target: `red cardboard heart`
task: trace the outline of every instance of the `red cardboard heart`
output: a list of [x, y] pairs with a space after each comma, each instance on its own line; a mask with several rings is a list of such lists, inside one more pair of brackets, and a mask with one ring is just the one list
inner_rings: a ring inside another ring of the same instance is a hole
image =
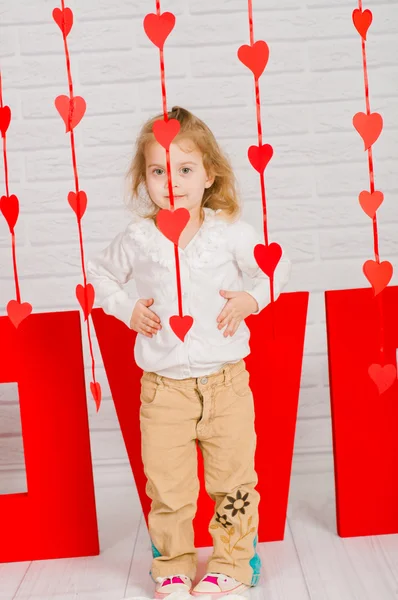
[[260, 77], [266, 67], [269, 57], [269, 48], [265, 41], [260, 40], [254, 43], [252, 46], [248, 45], [242, 45], [238, 50], [238, 57], [240, 61], [252, 71], [256, 79]]
[[381, 394], [388, 389], [393, 385], [397, 378], [397, 374], [395, 365], [389, 364], [382, 366], [379, 364], [372, 364], [368, 370], [369, 375], [376, 385], [377, 385], [379, 393]]
[[359, 201], [361, 206], [364, 211], [369, 217], [373, 219], [375, 215], [377, 210], [382, 203], [384, 198], [382, 191], [375, 191], [371, 193], [365, 190], [359, 194]]
[[91, 392], [96, 404], [97, 412], [99, 411], [101, 401], [102, 393], [100, 384], [98, 382], [94, 383], [95, 382], [90, 382], [90, 388]]
[[85, 288], [80, 283], [76, 287], [76, 296], [83, 310], [85, 321], [91, 312], [94, 303], [95, 293], [94, 289], [91, 283], [86, 284], [87, 300], [87, 305], [86, 302]]
[[164, 43], [168, 36], [175, 26], [175, 15], [170, 12], [164, 12], [163, 14], [159, 15], [152, 13], [145, 16], [143, 24], [144, 25], [144, 29], [148, 37], [158, 49], [163, 49]]
[[179, 339], [184, 342], [185, 335], [189, 331], [192, 326], [193, 322], [193, 318], [188, 315], [181, 317], [177, 315], [175, 316], [171, 316], [169, 320], [172, 329]]
[[11, 119], [11, 110], [9, 106], [2, 106], [4, 107], [0, 107], [0, 129], [2, 136], [3, 137], [4, 137], [9, 126]]
[[392, 277], [393, 273], [393, 269], [392, 264], [388, 261], [384, 261], [380, 263], [373, 260], [369, 260], [364, 263], [363, 267], [363, 271], [366, 277], [372, 286], [376, 295], [385, 289]]
[[372, 13], [368, 8], [364, 11], [358, 8], [353, 11], [352, 16], [353, 22], [355, 27], [362, 38], [366, 41], [367, 32], [372, 22]]
[[248, 150], [248, 157], [250, 162], [254, 169], [256, 169], [260, 173], [264, 172], [266, 167], [273, 155], [273, 150], [272, 146], [268, 144], [266, 144], [259, 146], [250, 146]]
[[368, 115], [364, 113], [360, 112], [353, 116], [353, 125], [363, 139], [366, 150], [376, 142], [383, 128], [383, 121], [382, 116], [378, 113], [372, 113]]
[[12, 194], [10, 197], [2, 196], [0, 199], [0, 210], [7, 222], [11, 233], [13, 232], [16, 223], [19, 215], [19, 201], [16, 195]]
[[182, 207], [175, 210], [162, 209], [158, 212], [156, 220], [159, 230], [169, 239], [175, 244], [177, 244], [180, 236], [190, 219], [190, 212], [185, 208]]
[[87, 204], [87, 197], [85, 191], [80, 191], [76, 194], [75, 192], [69, 192], [68, 197], [68, 202], [78, 218], [81, 219], [85, 212]]
[[54, 9], [52, 15], [54, 20], [60, 28], [66, 38], [69, 33], [72, 27], [73, 23], [73, 13], [71, 9], [67, 7], [62, 11], [61, 9], [57, 8]]
[[78, 125], [85, 113], [86, 109], [86, 102], [82, 97], [78, 96], [74, 97], [71, 99], [65, 95], [60, 95], [55, 100], [55, 105], [66, 126], [66, 133]]
[[14, 325], [17, 328], [22, 321], [31, 314], [32, 310], [31, 304], [27, 302], [21, 303], [15, 300], [10, 300], [7, 305], [7, 313], [11, 321]]
[[266, 275], [271, 278], [273, 275], [282, 255], [282, 250], [281, 246], [277, 243], [274, 242], [266, 246], [262, 244], [257, 244], [254, 249], [254, 256], [256, 261], [258, 265]]
[[180, 131], [180, 122], [176, 119], [169, 119], [167, 122], [163, 120], [159, 119], [154, 122], [153, 127], [153, 132], [156, 139], [165, 149], [169, 148], [170, 144]]

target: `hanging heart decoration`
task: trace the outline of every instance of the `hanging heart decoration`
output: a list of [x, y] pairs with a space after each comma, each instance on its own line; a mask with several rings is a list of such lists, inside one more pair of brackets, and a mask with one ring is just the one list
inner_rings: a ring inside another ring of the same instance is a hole
[[[63, 47], [66, 55], [67, 77], [71, 96], [61, 95], [55, 98], [55, 106], [66, 127], [65, 132], [71, 134], [70, 139], [75, 190], [68, 193], [67, 200], [77, 219], [78, 231], [83, 280], [86, 283], [86, 267], [84, 257], [84, 247], [81, 221], [86, 211], [87, 205], [87, 196], [85, 192], [79, 189], [79, 178], [76, 161], [76, 153], [74, 133], [74, 129], [80, 122], [86, 113], [86, 102], [82, 96], [73, 96], [73, 83], [70, 63], [67, 37], [73, 27], [74, 17], [72, 10], [64, 5], [65, 1], [61, 0], [61, 9], [55, 8], [52, 13], [53, 19], [63, 34]], [[101, 386], [95, 379], [95, 361], [88, 317], [92, 313], [95, 297], [95, 290], [91, 283], [84, 285], [78, 284], [75, 289], [76, 298], [83, 312], [89, 344], [89, 349], [92, 366], [91, 370], [94, 381], [90, 382], [90, 390], [98, 413], [100, 407], [102, 395]]]
[[0, 129], [2, 136], [4, 174], [6, 194], [0, 197], [0, 212], [6, 220], [11, 236], [11, 252], [13, 268], [14, 284], [16, 292], [16, 298], [9, 301], [6, 307], [8, 318], [16, 329], [32, 312], [32, 305], [27, 302], [22, 302], [20, 289], [20, 285], [16, 255], [16, 238], [15, 229], [19, 216], [19, 198], [14, 194], [9, 194], [9, 180], [6, 138], [12, 115], [10, 107], [3, 105], [2, 75], [0, 70]]
[[148, 37], [153, 43], [157, 47], [162, 50], [165, 42], [175, 25], [175, 15], [170, 12], [165, 12], [162, 14], [157, 14], [149, 13], [144, 19], [144, 30]]
[[362, 38], [366, 41], [367, 32], [372, 22], [373, 17], [372, 13], [368, 8], [364, 11], [358, 8], [353, 11], [352, 15], [352, 19], [355, 27]]
[[57, 24], [63, 33], [66, 38], [70, 32], [73, 25], [73, 14], [71, 8], [66, 8], [63, 10], [58, 8], [54, 8], [52, 15], [54, 20]]
[[160, 56], [162, 101], [163, 107], [163, 119], [159, 119], [154, 122], [152, 130], [156, 140], [166, 151], [167, 174], [170, 202], [170, 210], [162, 209], [157, 213], [157, 225], [159, 229], [175, 246], [175, 256], [177, 276], [177, 291], [179, 314], [171, 316], [169, 320], [170, 327], [177, 337], [183, 342], [193, 323], [193, 318], [188, 315], [183, 315], [180, 268], [179, 267], [178, 241], [190, 218], [190, 212], [184, 208], [174, 209], [174, 201], [173, 188], [170, 167], [170, 145], [181, 130], [178, 119], [168, 119], [163, 50], [164, 43], [175, 26], [175, 17], [171, 12], [160, 14], [160, 1], [156, 0], [156, 14], [151, 13], [145, 16], [143, 24], [145, 32], [154, 45], [159, 48]]
[[189, 221], [190, 217], [189, 211], [186, 208], [182, 207], [173, 211], [166, 209], [161, 209], [157, 214], [157, 224], [160, 231], [171, 241], [175, 244], [178, 244], [179, 237]]
[[11, 233], [13, 233], [16, 224], [18, 219], [19, 213], [19, 201], [16, 195], [12, 193], [11, 197], [3, 196], [0, 199], [0, 210], [6, 220], [9, 227]]
[[367, 150], [376, 142], [382, 131], [383, 127], [383, 119], [379, 113], [366, 114], [362, 112], [360, 112], [353, 116], [353, 124], [355, 128], [364, 141], [364, 149]]

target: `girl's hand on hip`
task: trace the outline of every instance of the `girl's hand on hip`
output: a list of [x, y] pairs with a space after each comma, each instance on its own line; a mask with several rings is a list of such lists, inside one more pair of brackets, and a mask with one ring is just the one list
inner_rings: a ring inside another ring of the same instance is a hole
[[228, 300], [217, 319], [218, 325], [218, 329], [222, 330], [225, 325], [228, 325], [223, 335], [225, 337], [234, 335], [239, 326], [240, 322], [258, 310], [258, 303], [252, 295], [244, 291], [230, 291], [220, 290], [220, 294]]
[[139, 333], [152, 338], [154, 333], [156, 334], [162, 327], [159, 317], [153, 311], [148, 308], [154, 301], [153, 297], [148, 299], [139, 299], [136, 303], [130, 321], [130, 328]]

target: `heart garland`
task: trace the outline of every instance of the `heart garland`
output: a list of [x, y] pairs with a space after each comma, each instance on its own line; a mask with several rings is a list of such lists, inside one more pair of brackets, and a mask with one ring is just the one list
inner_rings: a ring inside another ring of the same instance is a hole
[[359, 7], [352, 12], [352, 19], [354, 26], [361, 37], [363, 70], [364, 69], [366, 113], [360, 112], [355, 114], [352, 121], [354, 127], [364, 142], [364, 148], [368, 153], [369, 176], [370, 182], [370, 191], [365, 190], [361, 191], [358, 198], [361, 207], [367, 216], [372, 219], [373, 229], [375, 260], [367, 260], [363, 265], [362, 269], [365, 276], [374, 291], [374, 297], [378, 296], [378, 311], [380, 327], [380, 364], [374, 363], [368, 369], [369, 376], [376, 385], [379, 393], [382, 394], [392, 386], [397, 377], [396, 364], [384, 364], [384, 334], [382, 301], [380, 295], [390, 282], [393, 274], [393, 265], [388, 261], [380, 261], [378, 240], [377, 211], [384, 199], [383, 192], [375, 190], [372, 151], [372, 146], [378, 139], [383, 129], [383, 119], [379, 113], [372, 113], [370, 109], [366, 53], [366, 41], [368, 31], [373, 19], [372, 11], [368, 10], [363, 11], [360, 0]]
[[[79, 182], [76, 161], [74, 157], [73, 162], [74, 178], [76, 189], [68, 193], [67, 200], [77, 219], [82, 268], [84, 284], [78, 284], [75, 289], [75, 294], [83, 313], [86, 324], [92, 365], [92, 372], [94, 381], [90, 382], [90, 390], [98, 412], [101, 404], [102, 392], [100, 384], [95, 381], [95, 361], [93, 353], [89, 319], [95, 302], [95, 289], [90, 283], [86, 284], [86, 272], [84, 260], [84, 250], [81, 221], [86, 211], [87, 205], [87, 196], [85, 192], [79, 189]], [[67, 77], [70, 84], [70, 96], [62, 95], [55, 98], [55, 106], [66, 127], [65, 133], [70, 133], [72, 156], [76, 156], [75, 150], [74, 129], [81, 121], [86, 111], [86, 103], [83, 97], [73, 95], [73, 90], [67, 38], [73, 27], [74, 17], [72, 10], [68, 7], [64, 7], [64, 0], [61, 0], [61, 9], [55, 8], [52, 13], [53, 18], [62, 33], [67, 61]]]
[[8, 175], [6, 142], [7, 132], [11, 122], [12, 113], [10, 106], [3, 106], [2, 81], [2, 75], [0, 70], [0, 127], [3, 143], [3, 148], [5, 171], [5, 179], [6, 195], [0, 196], [0, 211], [7, 223], [11, 234], [12, 254], [14, 281], [16, 292], [16, 299], [10, 300], [7, 304], [6, 309], [8, 317], [16, 329], [32, 312], [32, 306], [30, 303], [21, 301], [20, 287], [16, 257], [16, 236], [14, 230], [18, 220], [19, 214], [19, 202], [18, 197], [14, 194], [9, 195], [9, 179]]
[[266, 42], [261, 40], [254, 42], [253, 15], [252, 0], [249, 0], [249, 23], [250, 45], [244, 45], [240, 46], [237, 52], [238, 59], [251, 71], [254, 77], [256, 104], [258, 139], [258, 146], [253, 145], [248, 148], [248, 158], [251, 165], [260, 175], [260, 185], [262, 197], [264, 232], [265, 245], [261, 244], [257, 244], [254, 249], [254, 257], [259, 267], [270, 279], [270, 287], [271, 305], [274, 301], [274, 273], [281, 258], [282, 254], [282, 249], [280, 245], [274, 242], [269, 244], [268, 237], [267, 214], [267, 208], [264, 179], [264, 172], [270, 161], [273, 155], [273, 149], [271, 145], [262, 143], [261, 108], [259, 80], [265, 69], [268, 63], [269, 57], [269, 48]]
[[156, 0], [156, 14], [152, 13], [146, 15], [143, 22], [145, 32], [150, 41], [159, 49], [160, 55], [162, 100], [164, 111], [164, 117], [154, 122], [152, 130], [155, 138], [160, 145], [165, 148], [170, 203], [171, 209], [161, 209], [157, 214], [157, 225], [162, 234], [175, 244], [175, 256], [177, 275], [177, 290], [179, 314], [169, 317], [170, 328], [183, 343], [186, 335], [193, 325], [193, 318], [188, 315], [183, 315], [182, 306], [181, 280], [180, 276], [178, 246], [179, 237], [189, 221], [190, 217], [189, 211], [182, 207], [175, 211], [170, 166], [170, 145], [180, 131], [180, 122], [176, 119], [168, 119], [163, 50], [164, 44], [175, 25], [175, 17], [171, 12], [160, 13], [160, 1]]

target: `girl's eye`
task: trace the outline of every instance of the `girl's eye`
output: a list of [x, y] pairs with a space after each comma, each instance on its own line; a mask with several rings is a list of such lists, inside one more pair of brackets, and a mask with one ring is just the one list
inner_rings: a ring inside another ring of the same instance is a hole
[[[157, 172], [161, 171], [162, 173], [163, 171], [163, 169], [159, 168], [157, 168], [153, 170], [153, 173], [159, 174]], [[193, 170], [188, 167], [183, 167], [183, 171], [184, 169], [190, 171]]]

